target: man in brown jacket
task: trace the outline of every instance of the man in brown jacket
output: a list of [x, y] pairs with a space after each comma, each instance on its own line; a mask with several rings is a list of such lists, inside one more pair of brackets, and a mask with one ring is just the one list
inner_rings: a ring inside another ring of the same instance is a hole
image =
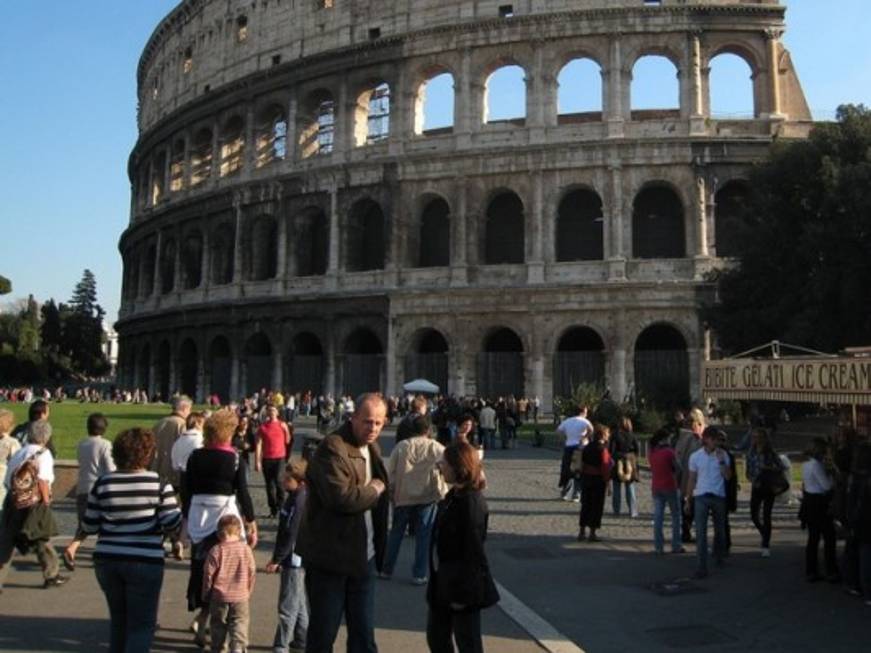
[[158, 421], [153, 429], [156, 445], [156, 450], [152, 470], [158, 473], [161, 483], [170, 483], [176, 490], [179, 486], [178, 474], [172, 469], [171, 454], [172, 448], [176, 441], [186, 428], [186, 420], [192, 409], [192, 402], [188, 397], [181, 395], [172, 399], [172, 413]]
[[374, 637], [374, 582], [376, 570], [380, 570], [384, 559], [388, 516], [387, 473], [376, 442], [386, 420], [386, 404], [380, 394], [363, 394], [356, 402], [353, 416], [339, 430], [325, 438], [316, 451], [308, 467], [309, 495], [298, 548], [306, 569], [306, 587], [309, 603], [309, 625], [306, 653], [331, 653], [344, 613], [347, 629], [347, 649], [349, 653], [377, 653]]

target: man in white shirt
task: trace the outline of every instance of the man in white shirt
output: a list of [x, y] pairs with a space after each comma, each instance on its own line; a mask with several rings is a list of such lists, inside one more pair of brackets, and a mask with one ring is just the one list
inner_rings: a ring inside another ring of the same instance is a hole
[[484, 406], [481, 410], [479, 416], [480, 441], [483, 446], [488, 449], [495, 449], [496, 411], [488, 402]]
[[587, 418], [588, 410], [587, 405], [579, 405], [576, 415], [566, 418], [557, 428], [557, 434], [565, 439], [561, 463], [559, 484], [561, 497], [566, 501], [570, 501], [579, 496], [580, 492], [579, 486], [572, 477], [570, 469], [572, 457], [577, 449], [586, 445], [593, 433], [593, 426]]
[[721, 431], [714, 427], [707, 427], [702, 434], [702, 447], [689, 457], [689, 475], [686, 500], [691, 496], [694, 506], [698, 567], [694, 577], [700, 579], [708, 576], [707, 562], [708, 554], [707, 532], [708, 514], [712, 514], [714, 525], [714, 557], [718, 566], [722, 565], [726, 552], [726, 536], [725, 532], [726, 514], [726, 483], [732, 476], [729, 454], [717, 446]]

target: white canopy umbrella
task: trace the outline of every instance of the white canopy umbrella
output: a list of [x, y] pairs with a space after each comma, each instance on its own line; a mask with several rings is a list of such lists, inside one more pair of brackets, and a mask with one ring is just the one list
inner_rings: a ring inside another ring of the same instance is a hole
[[438, 386], [424, 379], [416, 379], [404, 384], [403, 389], [407, 392], [414, 393], [433, 394], [437, 394], [440, 390]]

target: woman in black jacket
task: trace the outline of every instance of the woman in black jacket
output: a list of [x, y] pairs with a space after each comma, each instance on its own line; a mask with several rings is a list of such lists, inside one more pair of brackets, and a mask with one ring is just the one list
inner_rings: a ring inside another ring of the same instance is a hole
[[488, 518], [487, 504], [482, 492], [485, 483], [478, 452], [467, 442], [458, 442], [446, 448], [440, 466], [446, 482], [453, 487], [439, 505], [432, 535], [430, 554], [430, 580], [427, 590], [429, 609], [427, 628], [427, 642], [432, 653], [454, 653], [454, 641], [460, 653], [483, 653], [480, 610], [498, 603], [499, 596], [490, 572], [484, 548]]

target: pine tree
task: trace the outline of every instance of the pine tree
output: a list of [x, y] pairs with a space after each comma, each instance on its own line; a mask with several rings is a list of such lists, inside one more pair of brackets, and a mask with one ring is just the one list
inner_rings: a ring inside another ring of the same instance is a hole
[[92, 272], [85, 269], [82, 278], [76, 285], [69, 306], [69, 312], [65, 317], [61, 310], [62, 325], [62, 350], [68, 352], [75, 371], [87, 376], [98, 376], [104, 374], [110, 367], [102, 348], [103, 340], [103, 319], [106, 313], [97, 302], [96, 280]]
[[71, 299], [69, 304], [73, 312], [90, 317], [94, 317], [99, 307], [97, 304], [96, 280], [94, 275], [89, 269], [85, 269], [82, 278], [76, 285]]

